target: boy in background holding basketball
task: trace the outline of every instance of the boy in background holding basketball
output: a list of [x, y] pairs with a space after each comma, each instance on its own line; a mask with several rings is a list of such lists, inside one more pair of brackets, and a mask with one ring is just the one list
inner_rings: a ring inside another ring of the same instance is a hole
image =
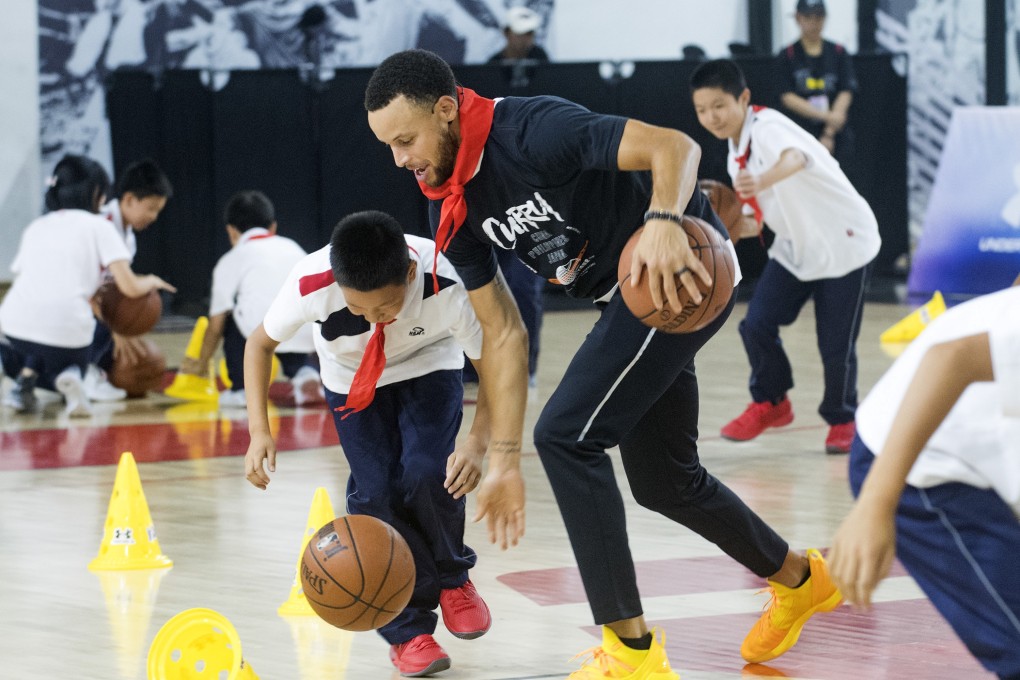
[[482, 458], [488, 445], [488, 410], [482, 389], [471, 429], [462, 446], [455, 446], [463, 415], [462, 357], [480, 358], [481, 330], [458, 274], [430, 240], [404, 234], [396, 219], [373, 210], [346, 216], [335, 228], [329, 246], [312, 253], [296, 265], [260, 325], [248, 339], [245, 356], [251, 441], [245, 461], [247, 479], [264, 490], [275, 467], [276, 453], [266, 409], [271, 357], [278, 344], [312, 322], [328, 404], [333, 409], [336, 429], [351, 470], [347, 491], [347, 512], [370, 515], [389, 523], [405, 538], [413, 553], [418, 574], [410, 603], [396, 619], [378, 630], [391, 646], [390, 659], [402, 675], [420, 677], [449, 668], [451, 659], [432, 637], [438, 619], [433, 610], [440, 606], [447, 629], [455, 636], [469, 640], [485, 633], [491, 625], [490, 612], [467, 576], [477, 556], [463, 541], [466, 495], [480, 482]]
[[[137, 252], [136, 232], [144, 231], [157, 219], [172, 194], [172, 186], [164, 172], [154, 161], [146, 159], [129, 164], [119, 176], [116, 183], [116, 195], [101, 208], [99, 214], [110, 222], [117, 234], [125, 242], [131, 264]], [[85, 390], [89, 398], [95, 401], [119, 401], [126, 397], [126, 391], [110, 384], [106, 375], [111, 371], [115, 355], [123, 354], [130, 363], [136, 361], [145, 353], [141, 337], [126, 337], [113, 333], [102, 319], [98, 319], [89, 358], [89, 365], [85, 375]]]
[[[180, 372], [206, 376], [210, 362], [222, 339], [223, 352], [231, 387], [219, 395], [220, 407], [245, 407], [244, 353], [246, 340], [261, 322], [272, 301], [295, 265], [307, 254], [294, 240], [278, 235], [274, 205], [262, 192], [242, 191], [230, 197], [225, 209], [226, 229], [232, 248], [219, 259], [213, 270], [209, 322], [198, 359], [184, 358]], [[309, 325], [275, 349], [283, 372], [291, 381], [296, 406], [323, 401], [319, 372], [314, 363], [312, 329]]]
[[793, 322], [808, 299], [814, 298], [818, 343], [823, 362], [825, 389], [819, 412], [829, 426], [824, 448], [830, 453], [848, 453], [855, 432], [854, 417], [857, 401], [857, 362], [855, 349], [870, 263], [878, 253], [881, 243], [875, 216], [822, 144], [778, 111], [750, 105], [750, 94], [742, 72], [733, 61], [722, 59], [701, 64], [691, 76], [690, 87], [699, 122], [717, 138], [729, 140], [728, 169], [738, 196], [753, 210], [759, 229], [763, 221], [777, 234], [739, 330], [751, 364], [750, 390], [753, 401], [742, 414], [722, 428], [722, 437], [736, 441], [752, 440], [768, 428], [789, 424], [794, 418], [787, 392], [793, 387], [792, 369], [779, 337], [779, 328]]
[[1020, 288], [1014, 287], [970, 300], [934, 319], [879, 380], [857, 410], [858, 434], [850, 452], [849, 481], [857, 501], [834, 536], [830, 556], [833, 574], [850, 602], [868, 608], [878, 582], [887, 576], [894, 557], [898, 558], [981, 664], [1000, 678], [1020, 679], [1020, 570], [1016, 567], [1020, 546], [1020, 349]]
[[88, 416], [92, 410], [82, 382], [96, 323], [90, 300], [102, 282], [104, 268], [112, 276], [119, 290], [128, 297], [138, 297], [156, 289], [175, 291], [173, 287], [155, 275], [138, 276], [130, 269], [130, 253], [105, 220], [96, 215], [109, 189], [108, 175], [97, 162], [81, 156], [67, 155], [56, 166], [44, 199], [49, 212], [31, 223], [24, 232], [12, 267], [15, 277], [11, 288], [0, 304], [0, 356], [5, 374], [16, 382], [16, 388], [5, 395], [4, 404], [19, 412], [33, 411], [37, 403], [33, 388], [55, 389], [63, 395], [69, 416]]

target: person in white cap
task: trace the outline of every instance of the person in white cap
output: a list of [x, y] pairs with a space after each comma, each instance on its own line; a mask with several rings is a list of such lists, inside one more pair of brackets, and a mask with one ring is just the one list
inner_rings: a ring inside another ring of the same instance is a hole
[[507, 41], [505, 47], [490, 58], [488, 63], [500, 63], [523, 60], [545, 63], [549, 62], [549, 57], [545, 50], [535, 43], [536, 31], [542, 26], [542, 17], [529, 7], [517, 6], [509, 9], [506, 16], [503, 31]]

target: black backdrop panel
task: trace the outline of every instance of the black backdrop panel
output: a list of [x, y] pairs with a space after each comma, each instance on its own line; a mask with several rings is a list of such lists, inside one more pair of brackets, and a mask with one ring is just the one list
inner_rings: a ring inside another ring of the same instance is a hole
[[[142, 156], [151, 156], [164, 167], [175, 187], [175, 194], [158, 222], [139, 238], [138, 270], [156, 272], [180, 288], [174, 306], [194, 309], [208, 297], [212, 266], [229, 246], [223, 233], [222, 206], [234, 191], [249, 188], [265, 191], [276, 204], [281, 229], [311, 251], [326, 244], [337, 220], [356, 210], [377, 209], [392, 213], [409, 232], [427, 236], [427, 205], [409, 172], [394, 165], [392, 153], [370, 132], [361, 100], [371, 69], [348, 69], [322, 84], [304, 82], [297, 72], [265, 71], [234, 72], [228, 85], [216, 93], [204, 87], [197, 72], [174, 71], [157, 80], [146, 74], [115, 72], [107, 92], [116, 170]], [[597, 64], [549, 64], [535, 70], [525, 87], [512, 87], [506, 69], [498, 66], [457, 66], [458, 81], [486, 96], [554, 94], [580, 103], [595, 111], [632, 117], [685, 131], [702, 146], [701, 176], [726, 180], [726, 143], [712, 138], [697, 122], [686, 83], [696, 63], [638, 61], [630, 78], [603, 80]], [[857, 150], [852, 167], [845, 168], [876, 213], [884, 241], [876, 266], [883, 272], [907, 249], [905, 80], [892, 70], [890, 54], [855, 57], [860, 86], [851, 114]], [[778, 107], [779, 95], [771, 58], [741, 60], [755, 103]], [[737, 246], [746, 275], [756, 277], [767, 256], [756, 240], [748, 238]]]
[[223, 208], [236, 191], [256, 189], [265, 193], [275, 205], [279, 233], [295, 240], [307, 250], [319, 248], [319, 162], [318, 117], [313, 107], [315, 103], [295, 71], [233, 72], [228, 84], [214, 96], [213, 156], [215, 160], [213, 179], [216, 219], [206, 226], [214, 235], [215, 251], [223, 254], [230, 246], [224, 227]]
[[371, 73], [369, 69], [339, 70], [319, 97], [322, 132], [321, 182], [323, 201], [319, 238], [320, 246], [327, 244], [334, 225], [345, 215], [360, 210], [381, 210], [394, 216], [408, 233], [429, 236], [427, 204], [410, 171], [396, 166], [390, 149], [376, 138], [369, 127], [363, 104], [364, 91]]

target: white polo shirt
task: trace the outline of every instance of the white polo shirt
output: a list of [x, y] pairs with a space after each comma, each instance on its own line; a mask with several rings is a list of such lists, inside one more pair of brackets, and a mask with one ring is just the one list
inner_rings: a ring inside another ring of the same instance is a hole
[[115, 198], [103, 206], [100, 210], [100, 215], [109, 221], [114, 227], [119, 237], [123, 239], [129, 254], [129, 261], [132, 262], [137, 253], [137, 245], [135, 231], [130, 225], [125, 225], [119, 205], [119, 199]]
[[[440, 253], [437, 271], [440, 287], [438, 295], [434, 293], [432, 274], [434, 241], [405, 234], [412, 261], [417, 261], [416, 277], [408, 286], [403, 307], [395, 321], [385, 327], [385, 345], [386, 365], [377, 385], [381, 386], [419, 377], [438, 370], [462, 369], [464, 352], [474, 360], [481, 356], [482, 332], [469, 300], [466, 289], [450, 262]], [[320, 359], [322, 380], [326, 387], [336, 393], [347, 394], [374, 329], [363, 317], [351, 313], [333, 276], [329, 260], [330, 247], [326, 246], [304, 258], [293, 270], [266, 315], [264, 325], [267, 334], [276, 341], [288, 338], [307, 322], [315, 322], [315, 345]]]
[[766, 223], [777, 234], [768, 254], [801, 281], [840, 277], [869, 263], [879, 252], [881, 241], [875, 216], [864, 198], [856, 191], [840, 168], [838, 163], [821, 143], [781, 113], [767, 108], [749, 107], [738, 146], [729, 141], [728, 172], [734, 181], [739, 170], [737, 158], [745, 154], [749, 143], [751, 150], [747, 166], [753, 174], [761, 174], [773, 166], [786, 148], [797, 148], [809, 159], [806, 167], [758, 194], [757, 199]]
[[932, 436], [908, 475], [907, 483], [921, 489], [948, 482], [960, 482], [979, 488], [993, 488], [1020, 516], [1020, 286], [1012, 288], [980, 297], [954, 307], [935, 319], [909, 346], [874, 387], [856, 411], [857, 430], [862, 440], [875, 455], [880, 454], [902, 400], [909, 398], [907, 390], [926, 351], [935, 344], [982, 333], [988, 333], [995, 381], [969, 385], [946, 418]]
[[[265, 228], [250, 228], [242, 233], [238, 243], [219, 259], [213, 270], [209, 316], [232, 312], [235, 324], [246, 339], [262, 322], [267, 310], [293, 268], [307, 253], [292, 239], [270, 234]], [[277, 347], [277, 353], [310, 353], [314, 351], [312, 326], [308, 326]]]
[[103, 217], [81, 210], [59, 210], [47, 214], [33, 221], [24, 231], [12, 267], [15, 277], [11, 288], [0, 304], [0, 329], [4, 334], [20, 339], [54, 347], [77, 348], [88, 346], [92, 341], [95, 325], [90, 299], [99, 287], [103, 272], [112, 262], [129, 259], [129, 254], [123, 242]]

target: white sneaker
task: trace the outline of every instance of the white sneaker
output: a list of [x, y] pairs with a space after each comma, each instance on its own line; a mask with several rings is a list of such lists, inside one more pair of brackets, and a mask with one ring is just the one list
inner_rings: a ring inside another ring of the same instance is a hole
[[246, 397], [244, 389], [241, 390], [227, 390], [219, 394], [219, 408], [246, 408]]
[[125, 400], [127, 396], [126, 390], [114, 386], [109, 382], [105, 373], [101, 369], [94, 365], [89, 365], [83, 382], [84, 384], [85, 393], [90, 400], [100, 402], [112, 402]]
[[55, 379], [55, 385], [57, 389], [64, 397], [66, 404], [65, 412], [70, 417], [88, 417], [92, 413], [89, 399], [85, 392], [84, 385], [80, 370], [76, 366], [65, 370]]
[[325, 397], [321, 381], [319, 372], [310, 366], [302, 366], [291, 380], [295, 404], [298, 406], [314, 403], [321, 403], [325, 401]]
[[26, 413], [34, 411], [38, 405], [38, 401], [34, 391], [36, 380], [35, 374], [30, 376], [22, 375], [18, 377], [15, 385], [5, 394], [2, 401], [3, 405], [12, 409], [18, 413]]

